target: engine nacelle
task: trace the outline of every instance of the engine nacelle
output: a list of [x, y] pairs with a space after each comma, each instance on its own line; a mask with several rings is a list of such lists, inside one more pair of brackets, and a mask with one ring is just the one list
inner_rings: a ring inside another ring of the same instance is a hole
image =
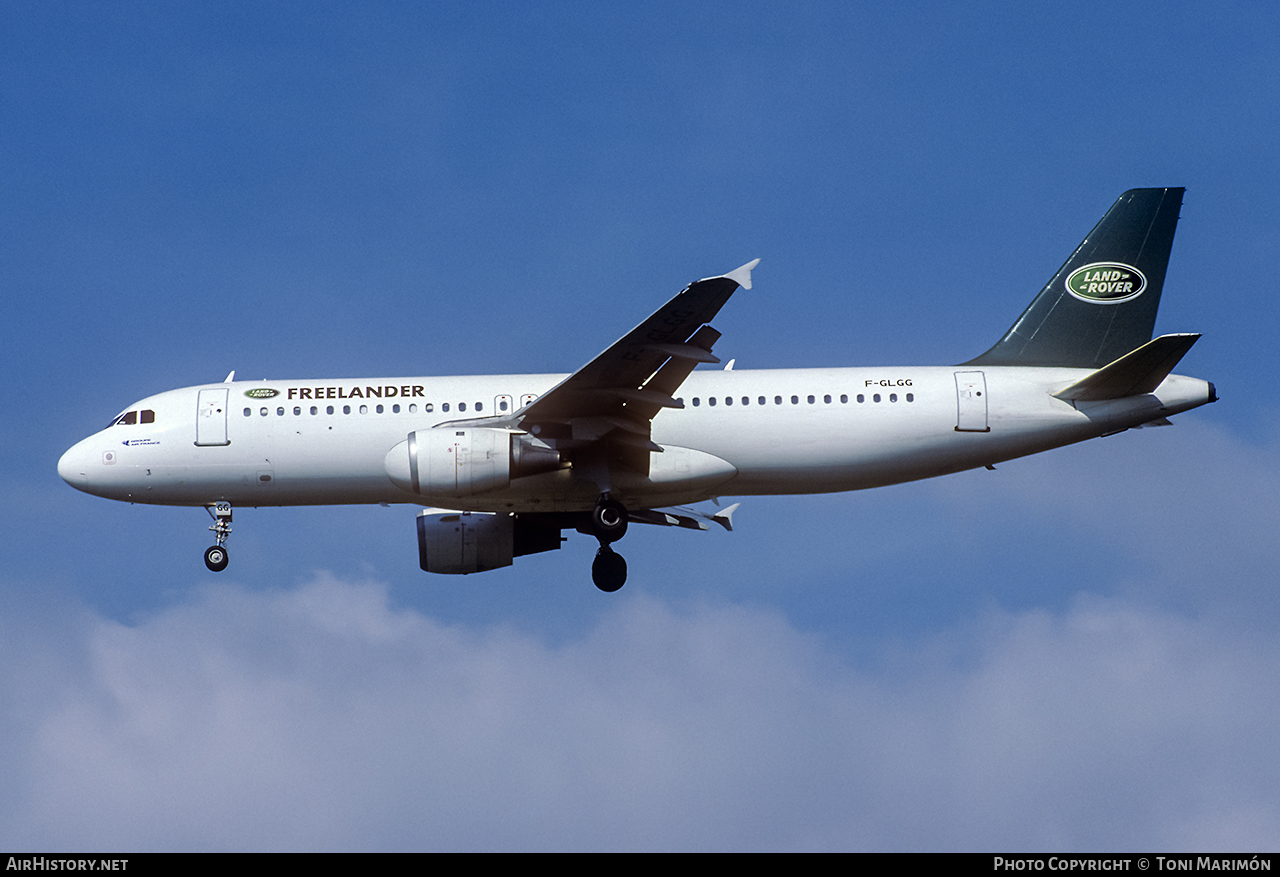
[[512, 479], [560, 468], [560, 458], [557, 452], [522, 434], [497, 429], [468, 427], [454, 428], [448, 426], [415, 431], [388, 453], [384, 463], [387, 474], [401, 488], [423, 495], [464, 497], [506, 487]]
[[503, 513], [442, 512], [438, 509], [425, 509], [417, 516], [417, 526], [421, 569], [428, 572], [448, 574], [465, 574], [490, 570], [512, 565], [514, 557], [560, 548], [560, 529], [538, 519]]

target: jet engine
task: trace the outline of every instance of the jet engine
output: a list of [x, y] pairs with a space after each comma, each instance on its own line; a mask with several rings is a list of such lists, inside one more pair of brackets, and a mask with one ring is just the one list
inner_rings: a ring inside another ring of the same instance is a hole
[[448, 426], [415, 431], [388, 452], [384, 463], [387, 474], [397, 486], [421, 495], [465, 497], [508, 486], [511, 479], [555, 470], [561, 467], [560, 454], [530, 436], [499, 429], [483, 428], [454, 428]]
[[507, 513], [442, 512], [438, 509], [424, 509], [417, 518], [420, 565], [425, 572], [449, 574], [466, 574], [511, 566], [515, 557], [559, 548], [561, 543], [561, 529], [537, 516], [524, 516]]

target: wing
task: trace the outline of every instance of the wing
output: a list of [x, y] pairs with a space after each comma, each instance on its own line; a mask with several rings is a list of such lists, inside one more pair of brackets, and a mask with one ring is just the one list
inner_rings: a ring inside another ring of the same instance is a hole
[[718, 363], [710, 348], [721, 335], [708, 324], [738, 287], [751, 288], [751, 270], [759, 263], [759, 258], [725, 275], [696, 281], [680, 292], [646, 320], [542, 396], [507, 417], [479, 419], [455, 423], [507, 427], [528, 432], [571, 459], [579, 471], [597, 481], [607, 492], [608, 472], [618, 464], [644, 475], [649, 473], [649, 454], [663, 450], [649, 438], [652, 418], [662, 409], [684, 407], [672, 396], [699, 362]]

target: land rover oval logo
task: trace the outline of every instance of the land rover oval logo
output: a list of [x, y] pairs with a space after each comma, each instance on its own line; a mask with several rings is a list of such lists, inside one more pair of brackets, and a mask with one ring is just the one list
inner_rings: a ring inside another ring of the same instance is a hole
[[1144, 276], [1137, 268], [1121, 263], [1102, 262], [1089, 264], [1073, 271], [1066, 280], [1066, 289], [1076, 298], [1094, 303], [1109, 304], [1124, 302], [1137, 297], [1145, 289], [1146, 281]]
[[261, 399], [272, 398], [279, 395], [279, 391], [269, 388], [255, 388], [245, 391], [245, 396], [252, 398]]

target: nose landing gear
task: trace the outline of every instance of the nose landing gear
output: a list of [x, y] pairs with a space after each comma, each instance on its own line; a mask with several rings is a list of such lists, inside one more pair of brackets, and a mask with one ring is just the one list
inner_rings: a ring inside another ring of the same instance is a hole
[[232, 512], [230, 503], [224, 502], [219, 502], [206, 507], [215, 523], [208, 529], [215, 534], [216, 544], [207, 549], [204, 555], [205, 564], [210, 571], [219, 572], [225, 569], [229, 562], [229, 556], [224, 544], [231, 532]]
[[627, 566], [624, 558], [612, 550], [610, 544], [625, 535], [628, 523], [628, 514], [626, 508], [606, 493], [601, 496], [591, 515], [590, 529], [600, 542], [600, 546], [592, 565], [592, 576], [594, 584], [602, 591], [615, 592], [625, 584], [627, 574]]

